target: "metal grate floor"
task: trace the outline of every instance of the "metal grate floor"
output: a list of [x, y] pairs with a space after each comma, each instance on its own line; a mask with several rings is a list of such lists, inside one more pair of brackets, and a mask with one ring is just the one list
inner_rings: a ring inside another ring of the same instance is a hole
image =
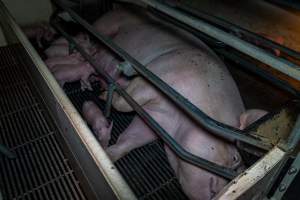
[[27, 68], [22, 62], [18, 62], [18, 54], [22, 54], [22, 48], [17, 45], [0, 48], [0, 144], [4, 144], [17, 155], [16, 159], [9, 159], [0, 154], [0, 190], [4, 199], [86, 199], [78, 181], [61, 148], [57, 137], [58, 133], [47, 112], [25, 69]]
[[[182, 200], [188, 199], [183, 192], [179, 183], [175, 176], [174, 172], [169, 164], [161, 142], [157, 141], [133, 151], [115, 163], [117, 167], [133, 191], [139, 199], [156, 200], [160, 199], [165, 200], [167, 199]], [[80, 113], [84, 101], [91, 100], [95, 102], [103, 111], [105, 103], [96, 97], [99, 95], [99, 85], [93, 85], [93, 92], [87, 91], [82, 92], [79, 88], [79, 84], [66, 84], [65, 90], [67, 94]], [[114, 124], [112, 132], [112, 137], [110, 144], [115, 143], [119, 135], [129, 124], [135, 115], [135, 113], [123, 113], [112, 110], [111, 116], [111, 120], [113, 120]]]

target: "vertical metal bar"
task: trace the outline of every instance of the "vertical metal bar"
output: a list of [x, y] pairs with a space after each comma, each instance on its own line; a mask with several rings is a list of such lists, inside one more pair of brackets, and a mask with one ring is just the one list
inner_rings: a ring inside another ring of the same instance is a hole
[[105, 117], [109, 117], [111, 112], [112, 102], [113, 97], [113, 93], [116, 87], [115, 84], [111, 83], [110, 85], [109, 83], [107, 98], [105, 108]]

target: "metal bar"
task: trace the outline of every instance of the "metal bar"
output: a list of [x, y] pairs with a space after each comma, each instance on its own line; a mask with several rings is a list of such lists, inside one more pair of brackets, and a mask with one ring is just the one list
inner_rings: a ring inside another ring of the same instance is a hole
[[87, 54], [83, 48], [78, 45], [74, 39], [64, 31], [62, 27], [56, 22], [52, 21], [52, 24], [69, 42], [74, 44], [77, 50], [96, 70], [99, 73], [106, 78], [106, 79], [110, 84], [114, 84], [116, 92], [118, 92], [137, 113], [152, 130], [163, 140], [178, 157], [187, 162], [194, 165], [213, 173], [230, 180], [237, 176], [236, 172], [232, 170], [196, 156], [187, 151], [180, 146], [161, 126], [141, 107], [127, 92], [123, 90], [119, 84], [115, 82], [113, 78], [104, 71], [96, 68], [97, 65], [93, 57]]
[[296, 177], [299, 172], [300, 168], [300, 153], [298, 153], [298, 154], [293, 162], [291, 166], [284, 177], [274, 194], [270, 199], [271, 200], [278, 200], [282, 199], [282, 198], [290, 185]]
[[112, 103], [113, 93], [115, 89], [115, 85], [111, 83], [108, 88], [108, 92], [105, 108], [105, 117], [109, 117], [110, 116]]
[[89, 31], [93, 35], [106, 45], [122, 58], [130, 63], [139, 74], [149, 81], [158, 88], [165, 94], [170, 98], [181, 108], [205, 128], [216, 135], [230, 140], [234, 139], [239, 140], [257, 147], [264, 149], [271, 149], [272, 145], [268, 143], [262, 141], [258, 138], [248, 135], [244, 132], [233, 127], [226, 125], [215, 120], [208, 116], [197, 107], [162, 80], [131, 56], [125, 51], [118, 46], [110, 39], [99, 33], [88, 23], [79, 16], [71, 9], [63, 5], [59, 0], [54, 0], [57, 4], [70, 14], [71, 17]]
[[222, 49], [216, 49], [216, 53], [217, 52], [236, 63], [240, 64], [241, 67], [252, 72], [266, 80], [270, 82], [281, 89], [288, 92], [298, 98], [300, 97], [300, 93], [287, 82], [277, 78], [273, 76], [269, 73], [263, 69], [247, 60], [238, 55], [238, 53], [229, 53], [228, 50]]
[[[2, 1], [0, 0], [0, 12], [3, 19], [12, 30], [11, 34], [15, 36], [18, 41], [22, 44], [22, 51], [25, 55], [24, 56], [17, 54], [21, 56], [28, 62], [28, 66], [26, 69], [33, 73], [35, 83], [41, 83], [38, 87], [41, 91], [45, 98], [44, 99], [47, 104], [47, 107], [53, 116], [58, 118], [62, 122], [57, 124], [61, 130], [64, 130], [64, 137], [74, 152], [75, 160], [83, 162], [78, 163], [81, 169], [90, 169], [88, 170], [83, 170], [83, 174], [86, 178], [87, 189], [90, 193], [89, 196], [99, 199], [114, 199], [114, 198], [135, 200], [136, 198], [132, 191], [119, 172], [105, 153], [75, 108], [52, 75], [38, 54], [14, 20]], [[106, 190], [100, 192], [96, 189], [100, 187], [104, 188]], [[44, 197], [46, 198], [50, 195]]]
[[252, 72], [267, 80], [278, 87], [296, 96], [296, 97], [300, 97], [300, 93], [286, 82], [275, 77], [268, 73], [264, 70], [245, 58], [240, 57], [243, 56], [238, 51], [234, 49], [230, 49], [228, 52], [228, 48], [217, 48], [222, 46], [221, 42], [218, 41], [206, 35], [183, 23], [164, 14], [159, 11], [152, 8], [150, 8], [149, 11], [159, 16], [164, 20], [179, 27], [188, 32], [192, 34], [196, 37], [201, 39], [208, 43], [210, 45], [214, 47], [214, 51], [224, 56], [234, 62], [239, 64], [243, 68]]
[[233, 33], [243, 34], [243, 35], [252, 39], [254, 39], [259, 42], [272, 48], [277, 49], [286, 54], [297, 59], [300, 59], [300, 53], [292, 49], [288, 48], [260, 35], [252, 32], [232, 23], [218, 17], [210, 15], [210, 14], [192, 8], [192, 7], [184, 5], [181, 3], [174, 6], [177, 8], [187, 13], [187, 14], [191, 14], [195, 16], [203, 19], [213, 24], [221, 27], [227, 31], [229, 31]]
[[188, 25], [214, 38], [223, 42], [227, 45], [232, 47], [260, 61], [283, 73], [288, 75], [296, 80], [300, 80], [300, 70], [299, 66], [289, 61], [279, 58], [256, 46], [242, 40], [234, 36], [211, 25], [197, 18], [187, 15], [182, 12], [175, 10], [170, 7], [163, 4], [155, 0], [140, 0], [150, 6]]

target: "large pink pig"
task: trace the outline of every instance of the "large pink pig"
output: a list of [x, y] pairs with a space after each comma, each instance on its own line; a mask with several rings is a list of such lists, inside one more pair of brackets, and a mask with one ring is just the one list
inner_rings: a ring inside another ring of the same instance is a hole
[[[240, 116], [244, 111], [244, 107], [236, 85], [226, 67], [218, 57], [203, 43], [176, 29], [152, 23], [123, 26], [114, 36], [114, 41], [153, 72], [211, 117], [225, 124], [238, 128], [240, 127]], [[180, 145], [190, 152], [220, 165], [237, 170], [242, 164], [241, 158], [234, 145], [221, 139], [208, 132], [190, 118], [156, 89], [140, 77], [135, 77], [129, 83], [126, 90]], [[222, 178], [185, 162], [180, 159], [166, 146], [166, 150], [169, 161], [175, 172], [186, 194], [192, 199], [210, 199], [228, 183]], [[143, 123], [139, 117], [135, 117], [133, 121], [129, 126], [120, 136], [116, 144], [108, 147], [107, 152], [113, 160], [117, 160], [132, 150], [156, 139], [156, 135]], [[96, 55], [97, 63], [115, 78], [119, 79], [119, 73], [120, 61], [106, 50], [102, 50]], [[120, 96], [115, 95], [113, 99], [113, 106], [118, 110], [125, 113], [133, 110]]]

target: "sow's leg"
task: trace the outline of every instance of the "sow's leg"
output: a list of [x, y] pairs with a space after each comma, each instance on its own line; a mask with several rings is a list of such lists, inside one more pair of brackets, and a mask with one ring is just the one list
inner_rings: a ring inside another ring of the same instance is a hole
[[152, 131], [140, 118], [136, 116], [133, 120], [129, 126], [120, 136], [115, 144], [109, 147], [108, 147], [106, 151], [112, 161], [115, 161], [119, 159], [127, 154], [132, 150], [136, 148], [140, 147], [155, 140], [156, 138], [155, 134]]
[[[129, 126], [120, 136], [117, 143], [107, 148], [107, 153], [114, 162], [134, 149], [142, 146], [155, 140], [156, 136], [150, 128], [137, 116], [133, 120]], [[126, 92], [133, 98], [151, 115], [155, 114], [156, 112], [151, 110], [152, 104], [148, 104], [157, 96], [157, 94], [154, 89], [150, 86], [146, 85], [147, 83], [141, 78], [136, 78], [130, 82], [129, 86], [126, 88]], [[120, 96], [118, 94], [114, 94], [113, 100], [112, 105], [113, 103], [114, 108], [122, 112], [129, 112], [133, 110], [130, 105], [128, 105], [124, 99]]]

